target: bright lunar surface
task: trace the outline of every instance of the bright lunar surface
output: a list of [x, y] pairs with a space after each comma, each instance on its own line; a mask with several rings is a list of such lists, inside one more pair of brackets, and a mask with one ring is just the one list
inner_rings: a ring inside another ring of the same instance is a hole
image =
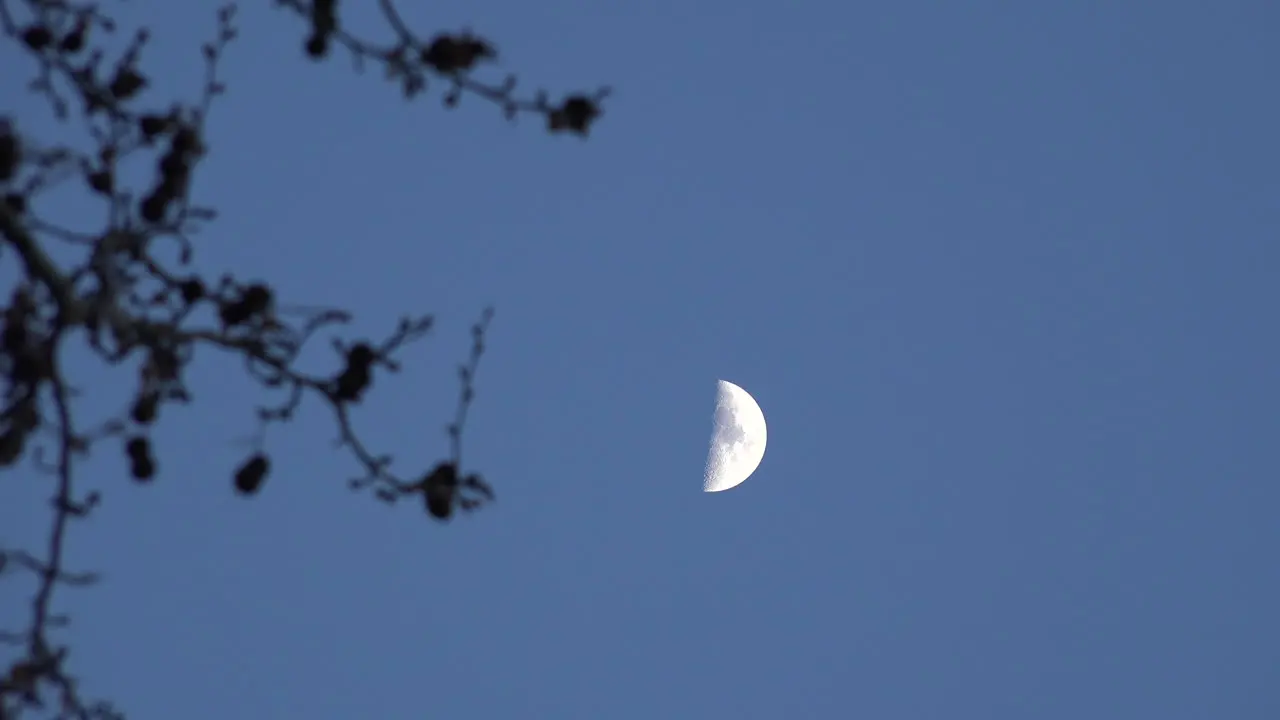
[[755, 400], [742, 388], [726, 381], [719, 381], [713, 431], [704, 474], [704, 492], [717, 492], [730, 489], [742, 483], [753, 473], [760, 463], [765, 451], [767, 431], [764, 415]]

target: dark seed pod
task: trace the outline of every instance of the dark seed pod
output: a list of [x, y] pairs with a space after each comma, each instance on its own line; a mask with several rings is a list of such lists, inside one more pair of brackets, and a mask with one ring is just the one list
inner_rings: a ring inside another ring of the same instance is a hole
[[336, 380], [336, 387], [335, 392], [339, 400], [348, 401], [359, 401], [363, 393], [368, 387], [371, 381], [371, 366], [377, 356], [372, 347], [365, 343], [358, 343], [347, 352], [347, 364]]
[[447, 520], [452, 515], [456, 492], [458, 486], [456, 468], [451, 462], [441, 462], [420, 483], [423, 492], [425, 509], [434, 517], [441, 520]]
[[93, 191], [105, 196], [110, 196], [114, 190], [114, 179], [111, 173], [106, 170], [101, 170], [88, 174], [86, 180], [89, 186]]
[[150, 445], [146, 437], [136, 436], [126, 442], [125, 449], [130, 465], [131, 474], [136, 481], [143, 482], [149, 481], [154, 477], [156, 470], [156, 465], [150, 453]]
[[164, 132], [168, 129], [169, 123], [168, 119], [159, 115], [143, 115], [139, 121], [139, 128], [141, 132], [146, 140], [152, 140], [157, 136]]
[[72, 31], [62, 38], [59, 46], [62, 51], [70, 53], [77, 53], [84, 48], [86, 37], [88, 30], [88, 23], [82, 17], [72, 29]]
[[125, 67], [118, 70], [107, 88], [113, 97], [119, 100], [128, 100], [144, 88], [147, 84], [147, 79], [131, 68]]
[[235, 473], [234, 484], [237, 492], [243, 495], [251, 495], [256, 493], [260, 488], [269, 470], [269, 460], [263, 453], [258, 453], [245, 462]]
[[141, 202], [139, 207], [139, 211], [142, 217], [149, 222], [157, 223], [163, 220], [166, 211], [170, 200], [169, 196], [162, 192], [157, 191], [148, 194]]
[[131, 417], [137, 423], [144, 425], [149, 425], [156, 419], [159, 401], [159, 394], [153, 391], [140, 393], [131, 409]]
[[424, 494], [424, 500], [427, 511], [434, 517], [441, 520], [447, 520], [451, 516], [453, 507], [453, 489], [437, 486], [427, 488]]
[[205, 293], [205, 289], [202, 281], [198, 278], [191, 278], [182, 282], [180, 288], [184, 303], [190, 305], [202, 299]]
[[48, 46], [53, 40], [53, 36], [50, 30], [42, 25], [33, 25], [22, 32], [22, 40], [27, 46], [33, 50], [41, 50]]
[[309, 37], [304, 46], [307, 55], [313, 59], [320, 59], [324, 57], [328, 50], [329, 40], [327, 36], [319, 33], [315, 33]]

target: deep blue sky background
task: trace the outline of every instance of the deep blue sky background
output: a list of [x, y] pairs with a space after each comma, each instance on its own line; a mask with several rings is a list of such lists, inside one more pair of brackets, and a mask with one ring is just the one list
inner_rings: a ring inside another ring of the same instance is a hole
[[[105, 508], [73, 533], [72, 562], [107, 573], [103, 586], [63, 596], [87, 689], [108, 694], [138, 717], [508, 718], [1263, 719], [1280, 717], [1280, 459], [1280, 339], [1279, 6], [1268, 2], [548, 2], [451, 0], [403, 11], [422, 30], [470, 26], [497, 41], [506, 67], [554, 92], [614, 84], [606, 116], [589, 142], [548, 137], [531, 118], [510, 126], [495, 107], [468, 98], [451, 114], [433, 97], [407, 104], [374, 71], [358, 77], [341, 57], [316, 67], [300, 57], [301, 23], [261, 2], [247, 2], [224, 72], [231, 91], [215, 112], [198, 194], [225, 214], [199, 247], [204, 268], [249, 270], [298, 303], [343, 303], [359, 313], [358, 332], [386, 333], [402, 310], [437, 311], [439, 332], [404, 355], [408, 369], [369, 397], [357, 415], [366, 436], [408, 473], [442, 456], [470, 325], [489, 303], [498, 309], [466, 444], [467, 459], [498, 487], [498, 505], [442, 527], [410, 505], [389, 509], [344, 487], [355, 466], [327, 444], [333, 431], [319, 406], [269, 440], [277, 469], [259, 498], [235, 498], [228, 475], [245, 454], [253, 394], [233, 362], [205, 360], [195, 410], [175, 410], [157, 435], [163, 479], [147, 489], [128, 484], [116, 449], [102, 448], [90, 467], [107, 491]], [[756, 475], [730, 493], [699, 492], [718, 377], [751, 391], [769, 419], [769, 449]], [[147, 52], [158, 92], [195, 92], [214, 5], [134, 0], [118, 11], [163, 28]], [[45, 488], [29, 470], [5, 476], [4, 543], [40, 538]], [[1, 101], [28, 128], [48, 120], [40, 105], [19, 91], [27, 68], [0, 78]], [[90, 418], [119, 406], [98, 373], [81, 366]], [[27, 588], [7, 579], [0, 606], [15, 619]], [[370, 10], [349, 12], [357, 29], [381, 31]]]

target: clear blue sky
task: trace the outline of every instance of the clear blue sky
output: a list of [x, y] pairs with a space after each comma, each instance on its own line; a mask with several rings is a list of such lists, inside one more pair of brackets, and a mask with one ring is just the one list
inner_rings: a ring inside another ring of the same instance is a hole
[[[437, 311], [439, 332], [407, 354], [403, 375], [379, 385], [357, 414], [366, 436], [408, 472], [442, 457], [469, 325], [489, 303], [497, 312], [465, 453], [499, 490], [495, 507], [441, 527], [410, 505], [389, 509], [344, 487], [355, 466], [330, 446], [329, 418], [318, 406], [270, 440], [276, 472], [251, 502], [230, 492], [255, 397], [236, 364], [210, 358], [195, 389], [199, 411], [175, 409], [157, 436], [162, 478], [149, 489], [128, 484], [116, 449], [103, 447], [90, 465], [108, 491], [102, 511], [73, 534], [72, 562], [107, 573], [101, 587], [63, 596], [87, 690], [104, 692], [141, 718], [744, 718], [1265, 720], [1280, 717], [1280, 379], [1280, 95], [1280, 6], [1270, 2], [602, 2], [450, 1], [403, 11], [420, 29], [471, 27], [493, 38], [520, 79], [556, 92], [608, 83], [618, 88], [590, 141], [549, 137], [530, 119], [510, 126], [493, 106], [468, 98], [450, 115], [432, 98], [408, 104], [374, 71], [358, 77], [341, 57], [317, 67], [300, 57], [301, 24], [263, 2], [247, 2], [224, 72], [231, 91], [215, 112], [198, 194], [225, 214], [199, 247], [204, 268], [250, 270], [299, 303], [345, 303], [359, 313], [359, 332], [384, 333], [402, 310]], [[729, 493], [702, 494], [701, 475], [719, 377], [752, 392], [769, 420], [769, 448], [756, 475]], [[214, 4], [137, 1], [118, 5], [123, 18], [150, 16], [162, 30], [148, 52], [159, 92], [195, 90], [201, 66], [189, 41], [209, 35]], [[4, 542], [39, 537], [42, 485], [6, 472]], [[26, 124], [46, 118], [7, 71], [0, 94]], [[14, 618], [18, 583], [5, 581], [0, 607]], [[351, 19], [361, 31], [379, 31], [367, 10]]]

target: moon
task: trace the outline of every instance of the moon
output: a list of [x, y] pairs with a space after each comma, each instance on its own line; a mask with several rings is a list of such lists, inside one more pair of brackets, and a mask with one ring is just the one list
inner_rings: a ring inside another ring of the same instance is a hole
[[720, 379], [718, 383], [717, 398], [712, 435], [703, 478], [703, 492], [720, 492], [740, 485], [757, 469], [764, 455], [767, 437], [767, 429], [763, 412], [750, 394], [735, 384]]

